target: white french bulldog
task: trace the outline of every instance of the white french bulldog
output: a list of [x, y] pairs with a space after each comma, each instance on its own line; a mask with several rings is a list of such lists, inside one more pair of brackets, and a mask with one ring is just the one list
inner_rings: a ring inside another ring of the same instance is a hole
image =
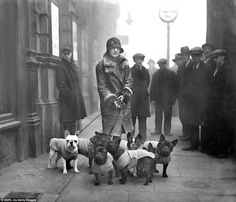
[[[49, 143], [50, 150], [48, 162], [48, 168], [53, 168], [57, 167], [57, 163], [60, 158], [62, 157], [63, 165], [63, 174], [67, 174], [66, 161], [67, 160], [74, 160], [74, 171], [75, 173], [79, 173], [79, 171], [77, 167], [78, 159], [78, 138], [77, 134], [71, 136], [68, 130], [65, 130], [65, 134], [64, 132], [65, 139], [59, 138], [51, 138], [50, 141], [50, 145]], [[51, 166], [51, 162], [53, 157], [56, 153], [57, 155], [54, 167]]]

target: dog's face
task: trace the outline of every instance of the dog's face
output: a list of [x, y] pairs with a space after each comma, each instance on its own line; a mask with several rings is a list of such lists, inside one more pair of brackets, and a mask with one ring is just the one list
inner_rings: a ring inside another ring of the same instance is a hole
[[121, 138], [115, 138], [111, 140], [110, 140], [107, 145], [106, 147], [108, 152], [109, 152], [113, 155], [114, 154], [118, 152], [116, 151], [118, 151], [121, 140]]
[[176, 146], [176, 145], [178, 141], [178, 139], [172, 140], [174, 141], [169, 141], [165, 139], [164, 135], [161, 135], [160, 138], [159, 142], [157, 146], [157, 151], [156, 149], [157, 154], [158, 154], [163, 157], [166, 157], [170, 155], [173, 150], [174, 146]]
[[64, 137], [65, 135], [66, 145], [67, 150], [72, 151], [78, 150], [78, 136], [76, 135], [71, 135], [68, 130], [65, 130]]
[[95, 147], [94, 159], [95, 163], [99, 165], [103, 165], [107, 160], [108, 156], [107, 158], [107, 150], [105, 146], [103, 145], [98, 145], [98, 143]]
[[95, 136], [93, 136], [90, 140], [94, 146], [94, 159], [95, 163], [99, 165], [103, 165], [106, 162], [107, 158], [107, 151], [106, 147], [108, 143], [111, 139], [111, 136], [104, 133], [95, 132]]
[[142, 146], [144, 142], [144, 140], [142, 138], [141, 134], [138, 134], [135, 138], [135, 144], [137, 148], [141, 148], [139, 147]]
[[136, 138], [134, 136], [133, 137], [131, 133], [127, 133], [127, 147], [129, 150], [133, 150], [138, 149], [138, 146], [135, 141]]

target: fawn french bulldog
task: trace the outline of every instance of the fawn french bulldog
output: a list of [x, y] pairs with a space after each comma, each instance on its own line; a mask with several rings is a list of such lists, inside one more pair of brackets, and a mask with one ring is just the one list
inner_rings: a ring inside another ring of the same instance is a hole
[[148, 185], [150, 181], [151, 182], [152, 182], [153, 174], [154, 161], [155, 155], [152, 153], [145, 150], [140, 149], [138, 150], [126, 150], [120, 147], [120, 143], [121, 139], [119, 137], [108, 142], [107, 146], [107, 150], [113, 157], [113, 158], [121, 172], [121, 179], [119, 180], [120, 184], [125, 184], [127, 180], [128, 170], [132, 168], [137, 168], [137, 176], [142, 178], [145, 177], [146, 179], [144, 185]]
[[158, 143], [156, 149], [150, 142], [148, 145], [148, 151], [153, 152], [155, 155], [155, 162], [154, 169], [156, 168], [156, 164], [163, 164], [163, 171], [162, 176], [167, 178], [168, 176], [166, 172], [170, 161], [171, 161], [171, 152], [173, 151], [174, 145], [175, 147], [179, 139], [172, 140], [174, 141], [169, 141], [165, 139], [164, 135], [161, 135]]
[[[77, 135], [70, 135], [69, 131], [65, 130], [64, 137], [65, 135], [65, 139], [59, 138], [51, 138], [50, 141], [49, 145], [50, 149], [48, 163], [48, 168], [50, 168], [57, 167], [57, 163], [60, 158], [62, 157], [63, 165], [63, 174], [67, 174], [66, 160], [74, 160], [74, 171], [75, 173], [79, 173], [79, 170], [77, 169], [78, 157], [78, 148], [77, 143], [78, 145], [78, 139]], [[55, 159], [55, 165], [52, 167], [51, 163], [52, 159], [57, 153], [56, 161]]]

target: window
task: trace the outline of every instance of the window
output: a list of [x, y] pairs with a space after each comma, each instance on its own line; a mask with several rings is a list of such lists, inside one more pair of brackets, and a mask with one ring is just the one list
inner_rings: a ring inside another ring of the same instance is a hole
[[59, 11], [58, 6], [56, 6], [52, 1], [51, 3], [51, 22], [52, 38], [52, 55], [60, 57], [59, 56]]
[[72, 21], [72, 38], [73, 42], [72, 40], [73, 46], [73, 60], [77, 61], [78, 59], [78, 43], [77, 30], [77, 26], [76, 22]]

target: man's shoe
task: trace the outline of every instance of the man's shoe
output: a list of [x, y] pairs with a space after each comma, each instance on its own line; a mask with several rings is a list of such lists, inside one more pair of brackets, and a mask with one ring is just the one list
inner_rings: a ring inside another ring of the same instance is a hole
[[190, 147], [186, 147], [181, 150], [185, 151], [193, 151], [197, 150], [197, 148], [192, 146], [188, 146]]

